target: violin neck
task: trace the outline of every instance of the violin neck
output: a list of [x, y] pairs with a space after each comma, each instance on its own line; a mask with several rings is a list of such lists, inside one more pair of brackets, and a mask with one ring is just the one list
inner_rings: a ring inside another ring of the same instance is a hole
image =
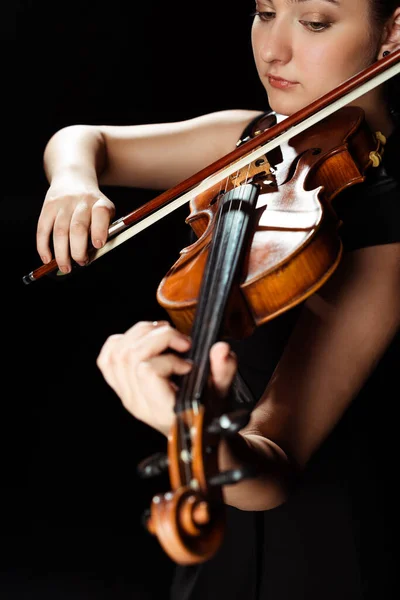
[[222, 326], [225, 309], [233, 284], [242, 264], [248, 245], [259, 188], [253, 184], [246, 184], [233, 189], [221, 198], [210, 245], [203, 279], [191, 333], [192, 345], [188, 357], [194, 363], [190, 373], [182, 378], [176, 402], [176, 412], [198, 408], [202, 401], [204, 389], [209, 375], [209, 354], [211, 347], [218, 339]]

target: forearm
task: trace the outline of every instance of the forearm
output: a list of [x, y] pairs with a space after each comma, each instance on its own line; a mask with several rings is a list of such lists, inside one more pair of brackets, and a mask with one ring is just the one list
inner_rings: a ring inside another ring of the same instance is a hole
[[280, 447], [259, 435], [250, 434], [238, 435], [231, 438], [226, 438], [221, 441], [219, 452], [219, 465], [220, 471], [226, 471], [248, 465], [255, 467], [257, 472], [257, 476], [246, 479], [239, 483], [225, 486], [223, 490], [225, 503], [242, 510], [256, 511], [273, 509], [286, 501], [291, 489], [295, 482], [299, 469]]
[[94, 127], [85, 125], [74, 125], [62, 129], [56, 132], [50, 139], [45, 149], [43, 159], [44, 169], [47, 178], [50, 184], [54, 178], [62, 178], [65, 176], [76, 176], [82, 179], [97, 185], [101, 174], [104, 170], [106, 166], [106, 148], [103, 137], [100, 131]]

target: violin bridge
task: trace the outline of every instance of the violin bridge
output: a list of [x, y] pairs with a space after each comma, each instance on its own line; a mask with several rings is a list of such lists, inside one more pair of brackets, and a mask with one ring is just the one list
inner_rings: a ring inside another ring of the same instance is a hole
[[271, 166], [265, 154], [264, 155], [251, 162], [234, 173], [229, 178], [234, 187], [238, 187], [245, 184], [256, 183], [261, 187], [261, 191], [265, 191], [265, 189], [272, 185], [276, 185], [276, 181], [274, 175], [275, 170]]

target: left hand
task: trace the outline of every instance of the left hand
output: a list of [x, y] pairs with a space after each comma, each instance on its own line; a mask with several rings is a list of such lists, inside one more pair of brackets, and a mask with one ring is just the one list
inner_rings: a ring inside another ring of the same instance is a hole
[[[120, 398], [125, 408], [134, 416], [167, 436], [174, 422], [174, 408], [176, 392], [176, 386], [170, 379], [172, 375], [184, 375], [190, 372], [192, 365], [178, 354], [190, 350], [191, 340], [165, 321], [153, 323], [143, 321], [136, 324], [125, 333], [110, 336], [104, 344], [97, 359], [97, 364], [107, 382]], [[237, 368], [237, 359], [226, 342], [217, 342], [210, 350], [210, 372], [211, 382], [220, 396], [225, 397], [228, 393]]]

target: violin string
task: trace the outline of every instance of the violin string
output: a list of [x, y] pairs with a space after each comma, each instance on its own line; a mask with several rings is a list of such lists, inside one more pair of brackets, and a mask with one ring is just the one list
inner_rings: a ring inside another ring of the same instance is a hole
[[[188, 376], [183, 378], [183, 384], [186, 388], [183, 392], [183, 417], [181, 414], [182, 406], [177, 406], [177, 428], [179, 432], [181, 447], [180, 461], [182, 474], [189, 486], [194, 479], [192, 466], [193, 458], [192, 452], [193, 444], [189, 447], [188, 437], [192, 438], [193, 434], [200, 434], [194, 430], [194, 415], [198, 416], [199, 412], [198, 398], [203, 390], [204, 380], [209, 364], [209, 353], [214, 332], [210, 332], [209, 340], [192, 340], [193, 344], [197, 350], [193, 356], [189, 352], [194, 364], [194, 368]], [[222, 206], [221, 202], [228, 188], [230, 177], [220, 182], [218, 196], [220, 197], [212, 238], [220, 229], [223, 216]], [[210, 254], [210, 264], [223, 265], [223, 255], [225, 248], [220, 244], [211, 243]], [[214, 271], [206, 273], [205, 278], [209, 277], [208, 286], [209, 290], [219, 289], [220, 269]], [[239, 186], [239, 195], [235, 200], [239, 200], [239, 212], [243, 207], [243, 183], [247, 183], [249, 176], [250, 166], [249, 162], [244, 182]], [[237, 229], [240, 225], [239, 220], [229, 219], [230, 230], [228, 235], [229, 239], [236, 234], [233, 227]], [[233, 200], [230, 200], [228, 207], [225, 211], [232, 212]], [[200, 328], [200, 334], [196, 333], [196, 337], [202, 337], [201, 333], [205, 328]], [[198, 328], [197, 324], [193, 323], [192, 330]], [[190, 431], [190, 437], [186, 433], [188, 426]], [[206, 252], [207, 246], [201, 251]], [[241, 174], [239, 169], [237, 175]]]
[[[229, 177], [220, 183], [219, 189], [218, 196], [221, 196], [222, 192], [222, 188], [224, 184], [224, 195], [227, 191], [229, 181]], [[215, 227], [213, 231], [218, 231], [219, 229], [222, 217], [222, 210], [218, 209], [217, 214], [217, 218]], [[198, 414], [198, 408], [197, 404], [193, 404], [192, 401], [188, 399], [186, 402], [190, 402], [190, 405], [186, 404], [185, 408], [193, 410], [194, 414]], [[220, 245], [218, 248], [219, 252], [218, 257], [214, 260], [216, 260], [216, 264], [220, 264], [222, 249]], [[245, 179], [246, 184], [248, 180], [248, 174], [250, 170], [250, 165], [247, 165], [247, 171]], [[232, 236], [232, 229], [234, 225], [233, 220], [230, 220], [230, 226], [231, 230], [229, 235]], [[229, 213], [232, 209], [233, 203], [232, 199], [229, 204], [228, 211]], [[239, 198], [240, 202], [239, 206], [239, 210], [241, 210], [243, 201], [243, 194], [241, 199]], [[215, 247], [213, 244], [211, 252], [215, 251]], [[203, 252], [207, 252], [207, 248], [203, 248]], [[240, 171], [237, 171], [237, 175], [239, 175]], [[211, 288], [213, 289], [213, 284], [211, 284]], [[238, 226], [236, 223], [236, 228]], [[206, 363], [208, 362], [206, 359]]]
[[[195, 367], [189, 375], [187, 382], [189, 393], [184, 393], [184, 412], [192, 434], [200, 434], [193, 429], [194, 422], [193, 415], [199, 415], [199, 406], [198, 399], [202, 393], [209, 367], [209, 353], [212, 343], [217, 332], [203, 328], [198, 329], [196, 324], [195, 336], [200, 339], [194, 340], [195, 351], [192, 357]], [[192, 453], [193, 443], [191, 449], [189, 449], [183, 420], [179, 419], [178, 424], [180, 431], [182, 447], [183, 469], [187, 485], [194, 480], [191, 464], [193, 458]], [[224, 265], [225, 246], [213, 243], [209, 251], [210, 265]], [[206, 283], [208, 290], [217, 290], [220, 283], [221, 268], [206, 272], [205, 277], [209, 279]], [[221, 201], [217, 211], [217, 217], [212, 238], [220, 228], [223, 215]], [[230, 230], [226, 239], [236, 235], [234, 228], [243, 227], [238, 220], [229, 219]], [[239, 212], [243, 207], [243, 187], [239, 186], [239, 195], [235, 200], [239, 200]], [[231, 212], [234, 200], [230, 200], [228, 207], [224, 206], [225, 214]], [[229, 179], [225, 180], [225, 193], [228, 187]], [[221, 195], [222, 187], [221, 183], [218, 196]], [[248, 179], [248, 171], [245, 178], [246, 184]], [[209, 337], [205, 341], [202, 337]], [[208, 335], [203, 335], [208, 330]]]
[[[207, 351], [202, 353], [198, 362], [198, 370], [197, 385], [200, 386], [204, 380], [206, 371], [209, 361], [209, 351], [211, 346], [211, 342], [214, 332], [207, 328], [202, 328], [201, 332], [203, 340], [202, 343], [197, 344], [197, 347], [201, 348], [205, 347]], [[224, 256], [226, 253], [226, 247], [220, 244], [218, 245], [216, 263], [218, 265], [224, 264]], [[220, 286], [221, 280], [221, 269], [217, 268], [213, 274], [213, 285], [217, 290]], [[239, 227], [243, 228], [243, 223], [240, 223], [236, 220], [235, 224], [231, 218], [229, 237], [231, 237], [237, 233]], [[235, 200], [235, 201], [239, 200], [239, 210], [242, 208], [244, 195], [242, 184], [239, 188], [239, 195]], [[232, 199], [229, 204], [228, 212], [232, 211], [233, 201]], [[199, 388], [197, 392], [198, 394], [201, 390]]]
[[[198, 416], [199, 412], [197, 403], [193, 403], [193, 392], [197, 385], [198, 376], [197, 369], [197, 362], [190, 351], [189, 355], [193, 361], [194, 368], [187, 376], [183, 378], [183, 384], [186, 388], [183, 393], [184, 403], [184, 418], [181, 419], [178, 412], [178, 426], [181, 443], [181, 464], [183, 464], [183, 471], [186, 485], [190, 485], [194, 478], [192, 466], [193, 462], [193, 435], [199, 435], [194, 426], [194, 415]], [[225, 185], [225, 193], [228, 185], [228, 177], [220, 182], [217, 197], [223, 196], [222, 189]], [[197, 319], [202, 317], [196, 312], [195, 319], [192, 324], [192, 336], [194, 331], [198, 326]], [[214, 231], [217, 230], [220, 223], [221, 213], [217, 208], [217, 217]], [[191, 444], [189, 445], [188, 438], [186, 434], [187, 427], [189, 427]], [[206, 253], [208, 249], [206, 245], [201, 251], [201, 253]], [[192, 343], [197, 341], [192, 339]]]
[[[210, 348], [207, 347], [207, 353], [202, 352], [201, 357], [201, 362], [196, 385], [199, 386], [203, 378], [205, 369], [206, 369], [209, 361], [209, 352]], [[250, 163], [247, 167], [247, 172], [243, 182], [239, 187], [239, 197], [235, 199], [239, 201], [239, 213], [242, 209], [244, 194], [243, 189], [243, 184], [247, 184], [249, 179]], [[229, 237], [237, 234], [237, 230], [240, 225], [238, 221], [234, 222], [234, 220], [230, 218], [230, 228]], [[220, 245], [218, 245], [218, 255], [215, 261], [217, 265], [220, 265], [222, 261], [221, 256], [225, 249]], [[219, 228], [222, 217], [222, 210], [218, 210], [217, 224], [215, 230], [216, 232]], [[233, 206], [233, 200], [230, 200], [228, 211], [230, 213]], [[220, 270], [218, 268], [213, 275], [219, 278], [220, 274]], [[228, 177], [225, 183], [225, 194], [228, 186]], [[193, 411], [194, 412], [198, 411], [198, 407], [194, 404]], [[197, 347], [201, 347], [202, 345], [198, 343]], [[212, 290], [214, 287], [213, 282], [211, 286]], [[236, 172], [238, 176], [240, 171]], [[218, 281], [214, 282], [218, 285]], [[236, 231], [233, 230], [235, 226]], [[222, 187], [220, 186], [220, 192]], [[243, 227], [243, 222], [241, 226]]]
[[[200, 387], [204, 384], [205, 371], [209, 362], [209, 352], [211, 345], [211, 339], [217, 332], [210, 331], [209, 343], [202, 343], [196, 344], [196, 348], [199, 348], [200, 356], [198, 363], [198, 375], [196, 383], [197, 389], [195, 396], [197, 398], [197, 393], [201, 393]], [[227, 238], [237, 239], [239, 228], [243, 229], [244, 223], [238, 219], [229, 219], [229, 224], [230, 230], [225, 237]], [[226, 245], [219, 244], [217, 247], [217, 255], [214, 264], [221, 266], [225, 265]], [[211, 289], [218, 289], [221, 281], [221, 268], [217, 268], [212, 274], [210, 283]], [[236, 203], [239, 199], [238, 214], [242, 209], [244, 197], [244, 189], [243, 184], [239, 186], [239, 193], [235, 200]], [[233, 200], [231, 199], [227, 208], [223, 211], [230, 213], [233, 207]], [[218, 225], [222, 218], [222, 211], [220, 209], [217, 221]], [[245, 178], [245, 184], [248, 180], [248, 171]], [[202, 351], [205, 345], [206, 352]], [[208, 337], [204, 335], [204, 329], [203, 328], [203, 337]], [[194, 410], [199, 410], [195, 405]], [[214, 247], [211, 251], [215, 252]]]
[[[194, 425], [194, 413], [197, 417], [199, 412], [197, 404], [193, 403], [192, 398], [193, 394], [193, 390], [196, 386], [197, 379], [196, 376], [196, 366], [194, 360], [195, 369], [187, 376], [183, 378], [183, 384], [187, 389], [183, 394], [184, 401], [183, 408], [183, 419], [177, 410], [177, 426], [179, 433], [179, 438], [181, 441], [181, 465], [183, 462], [183, 472], [187, 485], [193, 480], [193, 475], [191, 466], [192, 460], [192, 451], [189, 447], [186, 431], [188, 426], [191, 433], [190, 439], [195, 432]], [[229, 176], [220, 182], [217, 197], [223, 196], [227, 189], [229, 181]], [[215, 228], [217, 231], [220, 224], [221, 212], [217, 209], [217, 218]], [[207, 246], [201, 250], [201, 253], [207, 252]], [[192, 323], [192, 331], [196, 324]], [[222, 193], [223, 186], [225, 189]], [[178, 407], [180, 411], [182, 407]]]

